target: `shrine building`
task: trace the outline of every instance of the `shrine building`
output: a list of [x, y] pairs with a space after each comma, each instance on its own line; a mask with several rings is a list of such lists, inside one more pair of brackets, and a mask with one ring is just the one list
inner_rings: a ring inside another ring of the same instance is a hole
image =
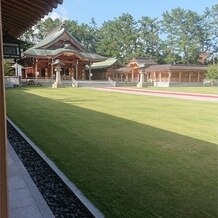
[[[70, 34], [64, 25], [63, 25], [48, 33], [44, 39], [29, 49], [23, 52], [24, 63], [24, 67], [23, 78], [46, 79], [54, 79], [55, 75], [54, 68], [52, 64], [58, 58], [64, 65], [62, 66], [61, 77], [65, 80], [73, 78], [77, 80], [82, 80], [91, 79], [91, 64], [96, 62], [105, 61], [107, 58], [91, 52], [86, 48], [74, 37]], [[87, 71], [85, 70], [88, 65], [90, 69]]]
[[[158, 64], [154, 61], [154, 60], [146, 58], [134, 58], [129, 61], [128, 66], [129, 67], [131, 68], [131, 80], [132, 82], [140, 80], [139, 79], [139, 71], [141, 67], [146, 68], [150, 66]], [[129, 79], [129, 76], [128, 77]]]
[[173, 64], [165, 64], [161, 65], [154, 65], [144, 69], [145, 75], [145, 81], [150, 81], [154, 82], [154, 86], [201, 86], [203, 83], [204, 78], [205, 80], [205, 75], [207, 71], [207, 66], [205, 65], [193, 65]]
[[[92, 79], [95, 80], [108, 80], [108, 78], [115, 79], [116, 77], [116, 68], [117, 70], [120, 65], [118, 62], [119, 61], [115, 58], [108, 58], [107, 60], [99, 62], [93, 63], [91, 66]], [[89, 70], [89, 66], [87, 66], [86, 68], [87, 72]]]

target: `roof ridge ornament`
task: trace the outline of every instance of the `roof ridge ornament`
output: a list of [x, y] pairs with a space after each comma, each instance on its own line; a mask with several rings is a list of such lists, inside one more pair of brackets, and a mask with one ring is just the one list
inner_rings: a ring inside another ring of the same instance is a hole
[[52, 34], [61, 30], [62, 29], [68, 30], [68, 29], [64, 23], [62, 23], [50, 31], [45, 34], [45, 38], [46, 37]]

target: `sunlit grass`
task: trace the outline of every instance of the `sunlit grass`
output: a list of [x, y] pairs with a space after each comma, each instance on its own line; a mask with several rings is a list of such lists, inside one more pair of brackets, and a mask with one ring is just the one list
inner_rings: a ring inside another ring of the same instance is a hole
[[107, 217], [216, 217], [217, 213], [217, 131], [218, 103], [213, 103], [133, 95], [105, 92], [88, 89], [74, 89], [29, 88], [25, 89], [13, 89], [7, 90], [7, 111], [8, 115], [60, 168]]
[[167, 91], [184, 92], [196, 93], [207, 94], [217, 94], [218, 96], [218, 87], [154, 87], [150, 86], [148, 87], [144, 87], [144, 89], [155, 90]]

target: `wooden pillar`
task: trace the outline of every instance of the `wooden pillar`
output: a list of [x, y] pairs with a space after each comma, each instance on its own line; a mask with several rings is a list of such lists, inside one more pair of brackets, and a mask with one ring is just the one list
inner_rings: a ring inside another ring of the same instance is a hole
[[6, 126], [6, 118], [5, 97], [5, 87], [4, 83], [3, 54], [3, 49], [2, 44], [3, 46], [2, 25], [1, 2], [3, 1], [0, 1], [0, 52], [0, 103], [0, 153], [0, 217], [3, 218], [7, 218], [8, 216], [8, 199], [7, 178], [7, 136], [6, 131], [7, 133]]
[[89, 80], [91, 80], [91, 61], [89, 64]]
[[50, 76], [51, 80], [53, 80], [53, 69], [54, 71], [53, 65], [51, 65]]
[[197, 82], [200, 82], [200, 72], [198, 72], [197, 77]]
[[32, 70], [32, 75], [31, 73], [32, 76], [31, 77], [35, 76], [33, 75], [35, 72], [35, 63], [33, 63]]
[[45, 68], [45, 79], [49, 78], [48, 77], [48, 68]]
[[69, 78], [72, 78], [72, 67], [70, 65], [69, 70]]
[[39, 60], [35, 59], [35, 72], [34, 70], [35, 74], [35, 79], [39, 78], [38, 77], [38, 61]]
[[49, 71], [50, 65], [50, 61], [51, 60], [47, 59], [47, 67], [45, 69], [45, 78], [48, 79], [49, 77]]
[[77, 59], [76, 64], [76, 78], [74, 79], [78, 80], [78, 65], [79, 63]]
[[168, 73], [168, 82], [171, 82], [171, 74], [173, 73], [169, 72]]
[[191, 82], [192, 74], [192, 72], [189, 72], [189, 82]]
[[181, 82], [182, 74], [182, 72], [179, 72], [179, 82]]
[[132, 83], [134, 80], [134, 69], [132, 67]]
[[123, 80], [123, 73], [122, 72], [120, 73], [121, 77], [121, 83]]
[[149, 74], [147, 73], [145, 73], [146, 78], [145, 79], [146, 83], [149, 79]]
[[157, 83], [156, 72], [153, 72], [154, 79], [155, 83], [156, 81]]
[[[53, 72], [54, 70], [53, 65], [50, 65], [51, 66], [50, 71], [50, 79], [53, 80]], [[52, 64], [53, 60], [52, 58], [51, 60], [51, 64]]]
[[160, 71], [159, 76], [159, 82], [161, 82], [162, 78], [162, 73]]

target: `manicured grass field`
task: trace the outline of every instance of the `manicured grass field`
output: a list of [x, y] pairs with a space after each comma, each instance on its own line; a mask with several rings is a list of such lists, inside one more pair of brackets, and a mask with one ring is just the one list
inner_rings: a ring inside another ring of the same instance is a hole
[[190, 217], [195, 218], [217, 217], [217, 166], [217, 130], [218, 104], [206, 102], [133, 95], [106, 92], [89, 89], [76, 89], [68, 88], [62, 89], [38, 88], [7, 89], [7, 114], [59, 167], [106, 216], [111, 218], [174, 217], [179, 218]]
[[167, 91], [184, 92], [196, 93], [207, 94], [217, 94], [218, 96], [218, 87], [152, 87], [148, 86], [150, 87], [145, 87], [144, 89], [154, 90]]

